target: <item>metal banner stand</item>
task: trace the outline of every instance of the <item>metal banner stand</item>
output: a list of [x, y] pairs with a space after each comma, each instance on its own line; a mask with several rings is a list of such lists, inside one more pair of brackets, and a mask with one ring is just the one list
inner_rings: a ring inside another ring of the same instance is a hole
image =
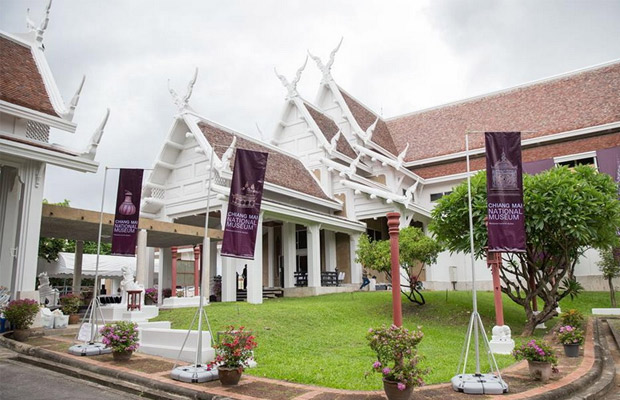
[[[502, 394], [508, 392], [508, 386], [502, 379], [496, 360], [489, 346], [489, 342], [481, 319], [477, 307], [477, 298], [475, 272], [475, 263], [472, 208], [471, 181], [469, 154], [469, 133], [475, 132], [466, 132], [466, 156], [468, 191], [469, 226], [470, 230], [470, 248], [472, 271], [472, 287], [473, 309], [469, 323], [466, 338], [457, 370], [457, 375], [451, 379], [452, 386], [455, 391], [463, 392], [467, 394]], [[480, 361], [479, 334], [481, 331], [490, 367], [490, 372], [483, 374], [480, 371]], [[472, 335], [472, 331], [474, 336], [475, 360], [476, 366], [475, 373], [471, 374], [465, 374]]]
[[111, 348], [106, 348], [104, 344], [95, 340], [98, 338], [98, 322], [100, 317], [101, 325], [106, 324], [100, 308], [101, 306], [98, 298], [99, 292], [99, 285], [98, 287], [99, 278], [98, 274], [102, 231], [104, 201], [108, 167], [105, 167], [102, 195], [99, 226], [96, 261], [96, 270], [93, 294], [93, 298], [81, 323], [77, 338], [79, 338], [81, 329], [87, 321], [90, 325], [90, 332], [89, 339], [80, 344], [71, 346], [68, 350], [71, 355], [86, 356], [106, 354], [113, 352]]
[[[202, 333], [203, 315], [207, 325], [212, 341], [213, 335], [211, 328], [204, 306], [204, 297], [202, 289], [202, 279], [204, 268], [200, 268], [200, 278], [198, 284], [200, 296], [199, 302], [199, 306], [193, 318], [170, 375], [172, 379], [184, 382], [193, 383], [200, 383], [215, 380], [219, 378], [217, 369], [211, 370], [209, 366], [204, 364], [202, 358]], [[177, 366], [177, 365], [197, 317], [198, 317], [198, 324], [197, 328], [198, 336], [195, 360], [194, 364], [187, 366]], [[211, 185], [213, 166], [213, 162], [215, 154], [213, 144], [211, 150], [207, 191], [207, 201], [205, 219], [205, 232], [203, 240], [202, 262], [202, 266], [206, 265], [205, 258], [205, 253], [210, 245], [210, 241], [208, 237], [208, 229], [210, 202]]]

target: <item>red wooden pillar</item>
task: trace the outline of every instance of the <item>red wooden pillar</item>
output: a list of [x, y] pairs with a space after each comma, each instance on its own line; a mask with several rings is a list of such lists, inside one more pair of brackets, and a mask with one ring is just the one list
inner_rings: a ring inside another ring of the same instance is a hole
[[194, 249], [194, 295], [197, 296], [200, 294], [199, 287], [200, 287], [199, 283], [200, 276], [199, 272], [201, 256], [201, 251], [199, 246], [195, 246]]
[[176, 297], [176, 289], [177, 267], [177, 247], [171, 247], [172, 258], [171, 269], [172, 269], [171, 274], [171, 281], [172, 297]]
[[495, 309], [496, 323], [497, 326], [502, 326], [504, 325], [502, 297], [500, 280], [499, 271], [502, 262], [501, 257], [501, 252], [487, 252], [487, 265], [491, 267], [492, 273], [494, 296]]
[[400, 214], [396, 212], [387, 213], [390, 240], [391, 256], [392, 295], [393, 309], [393, 324], [398, 327], [402, 326], [402, 309], [401, 300], [400, 277], [399, 246], [399, 236]]

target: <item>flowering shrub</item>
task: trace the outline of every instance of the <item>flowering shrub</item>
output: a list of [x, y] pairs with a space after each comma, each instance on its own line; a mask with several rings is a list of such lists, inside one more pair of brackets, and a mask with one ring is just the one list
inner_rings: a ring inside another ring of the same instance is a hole
[[243, 325], [235, 330], [234, 326], [229, 326], [221, 338], [220, 343], [213, 346], [216, 350], [216, 357], [213, 363], [226, 368], [242, 368], [247, 365], [248, 360], [252, 357], [252, 351], [257, 345], [255, 338], [250, 332], [245, 331]]
[[139, 342], [138, 344], [139, 337], [137, 329], [137, 324], [133, 322], [123, 321], [114, 324], [107, 324], [100, 329], [99, 332], [102, 336], [102, 341], [106, 346], [108, 348], [112, 348], [112, 352], [135, 351], [139, 346]]
[[568, 326], [563, 326], [559, 328], [557, 335], [560, 342], [565, 345], [576, 344], [581, 346], [584, 342], [584, 337], [583, 330], [567, 325]]
[[82, 303], [80, 295], [76, 294], [68, 294], [60, 297], [60, 303], [62, 312], [67, 315], [77, 314]]
[[556, 365], [557, 367], [557, 359], [551, 346], [544, 342], [533, 339], [512, 351], [516, 360], [523, 360], [545, 362], [551, 363], [554, 368], [554, 372], [557, 372]]
[[145, 296], [149, 298], [150, 298], [153, 303], [157, 304], [158, 300], [158, 290], [155, 288], [149, 288], [145, 289]]
[[30, 299], [23, 299], [19, 300], [12, 300], [4, 310], [5, 318], [10, 322], [12, 329], [28, 329], [33, 323], [36, 316], [39, 311], [40, 307], [37, 301]]
[[566, 312], [561, 314], [560, 318], [562, 326], [569, 326], [577, 328], [582, 328], [585, 322], [585, 318], [582, 313], [575, 309], [571, 309]]
[[398, 390], [404, 390], [408, 387], [416, 387], [424, 385], [423, 376], [430, 371], [420, 368], [419, 363], [421, 356], [418, 355], [416, 347], [423, 338], [423, 334], [420, 330], [414, 331], [409, 331], [408, 329], [392, 325], [389, 327], [382, 327], [378, 329], [369, 329], [366, 337], [372, 350], [376, 353], [377, 359], [372, 366], [372, 371], [380, 373], [384, 380], [398, 382]]

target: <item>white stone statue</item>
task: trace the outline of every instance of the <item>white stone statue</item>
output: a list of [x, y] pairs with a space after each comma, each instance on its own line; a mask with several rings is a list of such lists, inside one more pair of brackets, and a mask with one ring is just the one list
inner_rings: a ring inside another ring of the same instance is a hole
[[40, 284], [38, 288], [40, 296], [40, 303], [49, 306], [57, 306], [59, 303], [59, 293], [58, 289], [53, 288], [50, 286], [49, 279], [47, 272], [43, 272], [38, 275]]
[[[120, 303], [126, 307], [128, 299], [127, 292], [129, 290], [140, 290], [144, 292], [144, 286], [135, 282], [135, 278], [131, 270], [126, 266], [122, 267], [123, 279], [120, 284], [121, 288], [121, 294], [122, 298]], [[143, 306], [144, 303], [144, 293], [142, 293], [141, 298], [141, 302]]]

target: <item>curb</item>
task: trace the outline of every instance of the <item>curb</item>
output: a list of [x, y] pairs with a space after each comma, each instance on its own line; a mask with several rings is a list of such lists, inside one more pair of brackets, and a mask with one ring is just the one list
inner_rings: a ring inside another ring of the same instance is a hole
[[[124, 390], [128, 390], [130, 393], [154, 399], [172, 399], [182, 396], [186, 398], [200, 400], [235, 400], [225, 396], [216, 395], [179, 386], [172, 384], [149, 379], [138, 375], [90, 364], [68, 356], [7, 339], [3, 333], [0, 337], [0, 345], [19, 353], [17, 359], [36, 366], [43, 360], [48, 365], [52, 364], [55, 370], [60, 370], [80, 379], [86, 379], [105, 386], [110, 386]], [[112, 382], [104, 377], [115, 379]], [[173, 397], [169, 394], [176, 395]]]

